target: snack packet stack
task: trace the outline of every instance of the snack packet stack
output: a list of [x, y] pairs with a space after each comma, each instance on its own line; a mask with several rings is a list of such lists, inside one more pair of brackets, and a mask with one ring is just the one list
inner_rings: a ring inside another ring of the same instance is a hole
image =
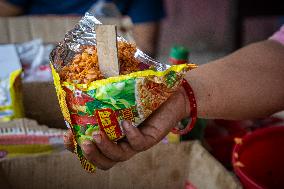
[[45, 126], [40, 126], [36, 121], [28, 119], [16, 119], [10, 122], [0, 123], [0, 160], [3, 158], [10, 158], [31, 155], [47, 154], [57, 152], [63, 151], [64, 149], [63, 137], [65, 130], [59, 129], [52, 129]]
[[129, 43], [120, 37], [117, 37], [118, 45], [118, 59], [120, 70], [119, 76], [105, 78], [103, 73], [99, 70], [99, 66], [96, 43], [96, 25], [101, 24], [92, 14], [86, 13], [86, 14], [75, 27], [75, 28], [68, 32], [65, 37], [52, 52], [50, 57], [53, 76], [60, 106], [62, 110], [67, 126], [70, 127], [75, 137], [74, 143], [76, 147], [75, 152], [78, 156], [83, 167], [90, 172], [95, 172], [95, 166], [88, 162], [83, 155], [79, 144], [84, 140], [92, 140], [92, 132], [98, 130], [104, 131], [112, 141], [116, 141], [124, 137], [123, 130], [120, 123], [124, 120], [130, 120], [136, 128], [179, 88], [185, 72], [196, 67], [194, 64], [186, 64], [174, 66], [166, 65], [154, 60], [142, 52], [133, 44]]

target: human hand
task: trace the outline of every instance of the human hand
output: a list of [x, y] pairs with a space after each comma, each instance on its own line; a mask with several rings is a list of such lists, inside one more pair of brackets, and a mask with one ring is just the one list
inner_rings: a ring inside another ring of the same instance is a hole
[[[189, 114], [187, 98], [185, 93], [182, 88], [181, 90], [171, 96], [166, 102], [145, 121], [137, 128], [131, 125], [131, 122], [125, 120], [122, 125], [126, 138], [123, 139], [115, 143], [109, 139], [105, 133], [101, 131], [97, 131], [92, 134], [93, 138], [95, 142], [89, 141], [84, 141], [81, 145], [84, 155], [87, 159], [99, 168], [105, 170], [109, 169], [115, 165], [118, 162], [126, 161], [136, 154], [140, 152], [144, 151], [150, 148], [159, 142], [170, 132], [173, 127], [177, 126], [178, 122], [183, 118]], [[67, 150], [74, 151], [72, 144], [73, 137], [71, 132], [69, 131], [64, 138], [65, 143]]]

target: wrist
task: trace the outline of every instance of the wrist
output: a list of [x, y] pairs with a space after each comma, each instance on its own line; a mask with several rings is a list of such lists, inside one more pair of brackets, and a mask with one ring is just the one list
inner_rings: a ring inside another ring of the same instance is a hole
[[180, 99], [182, 103], [181, 113], [179, 114], [181, 114], [180, 117], [181, 119], [185, 118], [189, 116], [191, 112], [190, 108], [190, 104], [187, 93], [186, 92], [184, 88], [185, 87], [181, 87], [178, 92], [180, 93]]
[[[173, 133], [182, 135], [186, 134], [191, 131], [195, 124], [197, 119], [197, 107], [195, 98], [194, 93], [191, 86], [190, 85], [184, 78], [182, 81], [182, 85], [183, 91], [182, 88], [180, 92], [183, 98], [183, 104], [185, 115], [190, 115], [191, 119], [190, 121], [185, 128], [181, 129], [176, 127], [175, 126], [172, 130]], [[182, 113], [181, 115], [183, 115]]]

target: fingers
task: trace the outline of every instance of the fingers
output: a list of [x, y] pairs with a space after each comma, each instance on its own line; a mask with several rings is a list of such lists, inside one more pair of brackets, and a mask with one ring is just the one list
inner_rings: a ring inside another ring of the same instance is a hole
[[142, 133], [139, 128], [133, 127], [130, 121], [124, 121], [122, 125], [128, 141], [122, 141], [115, 143], [109, 139], [109, 137], [102, 131], [95, 131], [92, 136], [94, 140], [94, 143], [90, 141], [84, 141], [81, 145], [82, 150], [85, 157], [91, 162], [99, 168], [105, 170], [110, 168], [118, 162], [127, 160], [136, 154], [137, 152], [146, 150], [152, 146], [158, 141], [157, 137], [159, 132], [155, 127], [147, 125], [150, 129], [143, 129]]
[[[106, 170], [112, 167], [118, 162], [127, 160], [131, 157], [137, 153], [137, 151], [132, 149], [131, 145], [126, 142], [121, 142], [117, 144], [110, 140], [104, 132], [100, 131], [93, 132], [94, 143], [90, 141], [85, 141], [80, 145], [82, 149], [83, 153], [87, 160], [96, 165], [99, 169]], [[75, 148], [73, 141], [74, 137], [71, 130], [68, 130], [64, 136], [64, 143], [67, 150], [74, 152]], [[134, 141], [135, 137], [142, 139], [142, 134], [137, 131], [128, 130], [130, 134], [131, 141]], [[138, 142], [137, 145], [133, 142], [133, 146], [137, 147], [139, 150]], [[133, 127], [132, 125], [129, 126]]]
[[64, 135], [63, 137], [64, 141], [65, 148], [73, 153], [74, 153], [75, 147], [73, 141], [74, 140], [73, 137], [72, 131], [69, 129]]
[[131, 123], [130, 121], [123, 121], [122, 126], [123, 128], [129, 143], [132, 148], [136, 151], [143, 151], [147, 149], [147, 140], [146, 142], [145, 138], [138, 128], [134, 127]]
[[151, 120], [149, 120], [145, 122], [141, 128], [137, 128], [133, 126], [130, 122], [126, 121], [124, 121], [122, 125], [124, 129], [128, 142], [133, 150], [140, 152], [140, 151], [144, 151], [150, 148], [156, 144], [164, 138], [168, 133], [169, 132], [161, 127], [162, 128], [160, 128], [155, 125], [151, 124]]
[[100, 169], [105, 170], [107, 170], [114, 166], [116, 163], [116, 162], [111, 160], [102, 154], [93, 142], [89, 141], [84, 141], [81, 147], [83, 151], [85, 158], [95, 165]]
[[105, 133], [101, 131], [95, 131], [93, 134], [94, 143], [90, 141], [84, 141], [81, 147], [83, 151], [83, 153], [87, 160], [88, 160], [98, 167], [100, 169], [105, 170], [109, 169], [115, 165], [118, 162], [127, 160], [135, 154], [138, 153], [130, 147], [130, 145], [125, 142], [120, 142], [122, 143], [117, 144], [111, 141]]
[[109, 140], [108, 136], [103, 132], [99, 131], [97, 131], [93, 133], [93, 137], [96, 143], [97, 148], [100, 150], [103, 155], [112, 160], [117, 162], [122, 161], [128, 160], [131, 157], [136, 153], [134, 150], [132, 150], [130, 146], [125, 144], [117, 144]]

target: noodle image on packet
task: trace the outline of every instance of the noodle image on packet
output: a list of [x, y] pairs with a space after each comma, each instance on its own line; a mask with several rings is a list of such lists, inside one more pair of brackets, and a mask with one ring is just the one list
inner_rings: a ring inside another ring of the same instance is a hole
[[96, 45], [96, 26], [101, 23], [91, 13], [86, 13], [85, 15], [74, 28], [66, 34], [64, 40], [60, 42], [52, 52], [50, 56], [53, 78], [60, 106], [65, 120], [68, 127], [70, 127], [74, 135], [75, 152], [78, 156], [83, 167], [91, 173], [95, 172], [95, 166], [86, 160], [79, 145], [83, 140], [92, 140], [92, 133], [98, 129], [106, 133], [110, 140], [116, 141], [124, 137], [123, 130], [121, 124], [123, 120], [130, 120], [135, 127], [141, 123], [149, 116], [179, 88], [185, 73], [197, 66], [193, 64], [187, 64], [171, 66], [154, 60], [141, 51], [133, 44], [129, 43], [120, 36], [117, 37], [118, 45], [118, 60], [120, 71], [119, 76], [105, 78], [103, 73], [100, 72]]

